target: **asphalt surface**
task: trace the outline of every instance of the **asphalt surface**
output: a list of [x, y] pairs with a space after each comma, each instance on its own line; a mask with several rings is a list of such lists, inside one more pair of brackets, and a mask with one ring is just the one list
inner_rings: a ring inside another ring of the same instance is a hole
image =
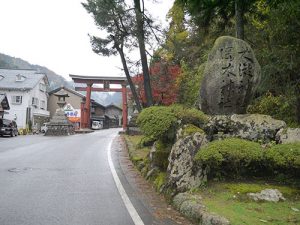
[[[97, 225], [130, 225], [134, 224], [122, 200], [113, 178], [108, 162], [107, 151], [109, 143], [118, 133], [119, 129], [109, 129], [87, 134], [82, 134], [65, 137], [46, 137], [41, 135], [21, 136], [10, 138], [0, 138], [0, 225]], [[151, 217], [145, 209], [138, 209], [145, 212], [143, 217]], [[138, 201], [133, 198], [133, 202]]]

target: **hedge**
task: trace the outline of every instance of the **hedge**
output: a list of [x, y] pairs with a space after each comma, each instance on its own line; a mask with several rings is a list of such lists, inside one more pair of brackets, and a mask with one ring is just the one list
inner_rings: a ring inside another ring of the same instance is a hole
[[212, 177], [220, 176], [227, 177], [254, 176], [261, 176], [275, 177], [279, 174], [282, 174], [288, 177], [300, 177], [300, 142], [292, 144], [283, 144], [275, 145], [264, 150], [258, 143], [235, 138], [227, 138], [229, 139], [214, 141], [207, 146], [199, 150], [195, 157], [196, 161], [210, 168], [209, 176]]
[[159, 139], [166, 135], [167, 133], [171, 128], [171, 127], [175, 126], [177, 119], [174, 113], [170, 111], [171, 110], [167, 107], [163, 106], [155, 106], [144, 109], [141, 113], [140, 113], [137, 119], [137, 124], [138, 124], [142, 131], [148, 138], [153, 139]]
[[284, 144], [276, 145], [265, 151], [265, 163], [268, 167], [268, 169], [274, 172], [290, 173], [290, 175], [300, 176], [300, 142], [296, 143], [290, 144]]
[[210, 143], [207, 147], [199, 150], [195, 157], [195, 160], [205, 165], [209, 166], [211, 175], [213, 176], [217, 175], [228, 176], [232, 175], [237, 177], [240, 176], [255, 172], [256, 168], [260, 167], [263, 160], [263, 152], [261, 146], [257, 143], [245, 140], [234, 138], [230, 138], [228, 139], [215, 141]]
[[137, 119], [137, 123], [140, 128], [144, 134], [148, 139], [153, 140], [157, 140], [162, 138], [167, 137], [167, 139], [172, 140], [175, 136], [177, 125], [177, 121], [180, 121], [181, 125], [187, 124], [191, 124], [201, 128], [208, 120], [208, 117], [202, 112], [194, 108], [188, 108], [184, 106], [176, 104], [168, 107], [164, 106], [155, 106], [144, 109], [139, 115]]
[[195, 108], [189, 108], [179, 104], [176, 104], [169, 106], [170, 110], [174, 113], [177, 119], [181, 121], [182, 124], [192, 124], [198, 127], [201, 127], [208, 122], [208, 117], [201, 111]]

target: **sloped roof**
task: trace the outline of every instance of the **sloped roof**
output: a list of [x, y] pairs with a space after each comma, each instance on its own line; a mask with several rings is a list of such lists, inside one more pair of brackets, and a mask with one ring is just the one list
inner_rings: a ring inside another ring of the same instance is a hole
[[[29, 90], [34, 88], [40, 81], [40, 80], [45, 78], [47, 84], [47, 76], [34, 70], [30, 70], [12, 69], [0, 69], [0, 89], [5, 90]], [[25, 79], [22, 81], [16, 81], [16, 77], [17, 75], [21, 75]]]
[[109, 108], [115, 108], [121, 111], [123, 110], [119, 107], [113, 104], [110, 104], [104, 107]]
[[63, 86], [60, 87], [53, 90], [48, 93], [50, 95], [55, 93], [61, 90], [62, 89], [63, 89], [70, 92], [70, 93], [74, 93], [73, 94], [78, 96], [82, 98], [85, 98], [85, 96], [80, 93], [76, 91]]
[[106, 108], [106, 107], [99, 103], [95, 101], [91, 101], [91, 104], [94, 105], [98, 106], [104, 109]]

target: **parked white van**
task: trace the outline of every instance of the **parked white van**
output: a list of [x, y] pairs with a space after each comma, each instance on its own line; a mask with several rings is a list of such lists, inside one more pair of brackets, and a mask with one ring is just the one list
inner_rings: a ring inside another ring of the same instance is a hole
[[92, 129], [95, 130], [103, 129], [103, 121], [93, 121], [92, 124]]

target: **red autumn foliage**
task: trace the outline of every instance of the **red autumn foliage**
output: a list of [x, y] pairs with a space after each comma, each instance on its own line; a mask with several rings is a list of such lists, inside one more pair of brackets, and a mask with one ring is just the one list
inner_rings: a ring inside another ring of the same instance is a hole
[[[178, 88], [176, 84], [177, 77], [180, 75], [180, 65], [170, 65], [165, 62], [156, 62], [151, 65], [150, 70], [150, 74], [152, 93], [155, 106], [156, 105], [170, 105], [176, 102], [177, 97], [178, 93]], [[137, 87], [137, 92], [139, 96], [140, 100], [143, 105], [146, 105], [146, 101], [143, 82], [143, 74], [139, 74], [131, 78], [133, 82]]]

